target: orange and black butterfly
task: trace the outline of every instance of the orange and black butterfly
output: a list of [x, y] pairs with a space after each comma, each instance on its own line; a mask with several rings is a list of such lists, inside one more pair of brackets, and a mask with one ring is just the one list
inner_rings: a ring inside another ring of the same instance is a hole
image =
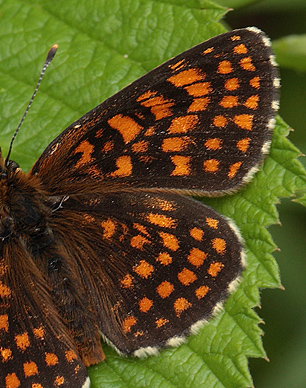
[[213, 315], [234, 288], [244, 267], [243, 246], [239, 232], [232, 221], [194, 199], [190, 195], [220, 196], [233, 193], [250, 180], [268, 150], [278, 105], [278, 77], [268, 38], [256, 28], [246, 28], [222, 34], [194, 47], [161, 65], [108, 99], [68, 127], [48, 146], [28, 174], [23, 173], [15, 162], [0, 158], [0, 386], [7, 388], [90, 387], [86, 367], [104, 360], [104, 355], [100, 343], [101, 336], [122, 354], [140, 356], [153, 353], [165, 346], [175, 346]]

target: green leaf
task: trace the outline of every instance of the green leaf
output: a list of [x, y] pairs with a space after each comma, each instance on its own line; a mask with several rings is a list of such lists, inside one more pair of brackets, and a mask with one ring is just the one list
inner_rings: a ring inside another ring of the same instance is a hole
[[225, 6], [229, 8], [236, 9], [246, 7], [251, 5], [255, 3], [259, 3], [263, 1], [261, 0], [218, 0], [218, 4]]
[[306, 71], [306, 33], [301, 35], [292, 35], [281, 38], [273, 42], [273, 48], [276, 54], [279, 65], [283, 67], [290, 68], [295, 70]]
[[[218, 21], [226, 14], [226, 9], [207, 1], [167, 0], [162, 1], [136, 0], [73, 1], [57, 2], [49, 0], [23, 2], [14, 0], [2, 0], [0, 19], [0, 94], [1, 142], [3, 153], [7, 152], [12, 133], [17, 126], [34, 88], [38, 74], [48, 48], [55, 43], [59, 44], [58, 54], [48, 70], [32, 108], [14, 144], [12, 159], [17, 161], [23, 169], [28, 170], [51, 140], [57, 136], [66, 126], [106, 98], [165, 60], [200, 42], [225, 30]], [[244, 190], [234, 195], [216, 199], [201, 199], [225, 215], [233, 218], [240, 228], [245, 241], [248, 265], [239, 288], [228, 300], [223, 311], [185, 344], [178, 348], [165, 350], [158, 356], [143, 360], [121, 357], [106, 345], [102, 345], [106, 354], [106, 361], [89, 369], [93, 388], [182, 387], [248, 387], [252, 385], [252, 379], [248, 370], [247, 357], [265, 357], [261, 339], [260, 319], [252, 308], [259, 305], [259, 287], [280, 287], [280, 280], [277, 266], [271, 254], [276, 247], [265, 226], [278, 222], [278, 215], [275, 206], [279, 196], [291, 196], [296, 191], [305, 188], [306, 177], [304, 169], [296, 159], [300, 152], [285, 138], [290, 130], [280, 118], [275, 131], [271, 152], [254, 179]]]

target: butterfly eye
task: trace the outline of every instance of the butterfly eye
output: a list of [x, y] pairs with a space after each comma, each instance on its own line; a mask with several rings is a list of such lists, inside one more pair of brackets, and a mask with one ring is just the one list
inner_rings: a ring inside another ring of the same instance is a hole
[[9, 160], [7, 164], [7, 169], [9, 173], [15, 172], [19, 167], [19, 164], [14, 161], [10, 160]]

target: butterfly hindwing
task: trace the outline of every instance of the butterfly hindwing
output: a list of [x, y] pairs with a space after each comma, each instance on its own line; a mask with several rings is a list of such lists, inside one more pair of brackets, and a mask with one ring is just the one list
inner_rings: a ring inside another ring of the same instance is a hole
[[[84, 281], [89, 298], [103, 336], [124, 354], [136, 354], [142, 348], [162, 348], [174, 337], [181, 337], [190, 332], [192, 325], [211, 316], [215, 307], [227, 297], [232, 284], [236, 282], [243, 268], [243, 256], [241, 239], [234, 225], [212, 209], [193, 199], [173, 193], [137, 191], [123, 191], [112, 193], [107, 193], [101, 197], [94, 196], [85, 198], [76, 196], [67, 199], [56, 213], [55, 223], [63, 223], [62, 219], [72, 226], [68, 232], [71, 247], [77, 244], [83, 267]], [[78, 216], [81, 223], [81, 227], [89, 237], [84, 241], [80, 235], [82, 230], [73, 231], [73, 222]], [[60, 236], [55, 232], [57, 241], [66, 245], [65, 236]], [[73, 250], [67, 254], [72, 257], [77, 250]]]

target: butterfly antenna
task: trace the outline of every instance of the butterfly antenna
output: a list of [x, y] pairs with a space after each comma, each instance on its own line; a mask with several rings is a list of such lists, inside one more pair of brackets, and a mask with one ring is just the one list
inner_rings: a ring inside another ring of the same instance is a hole
[[46, 60], [41, 71], [40, 76], [35, 89], [27, 107], [21, 120], [16, 130], [15, 131], [11, 140], [9, 150], [7, 156], [5, 160], [5, 165], [7, 168], [8, 164], [10, 155], [12, 149], [13, 143], [26, 116], [35, 97], [37, 93], [38, 89], [40, 85], [45, 72], [47, 68], [53, 59], [56, 53], [58, 46], [59, 45], [55, 44], [49, 49]]

